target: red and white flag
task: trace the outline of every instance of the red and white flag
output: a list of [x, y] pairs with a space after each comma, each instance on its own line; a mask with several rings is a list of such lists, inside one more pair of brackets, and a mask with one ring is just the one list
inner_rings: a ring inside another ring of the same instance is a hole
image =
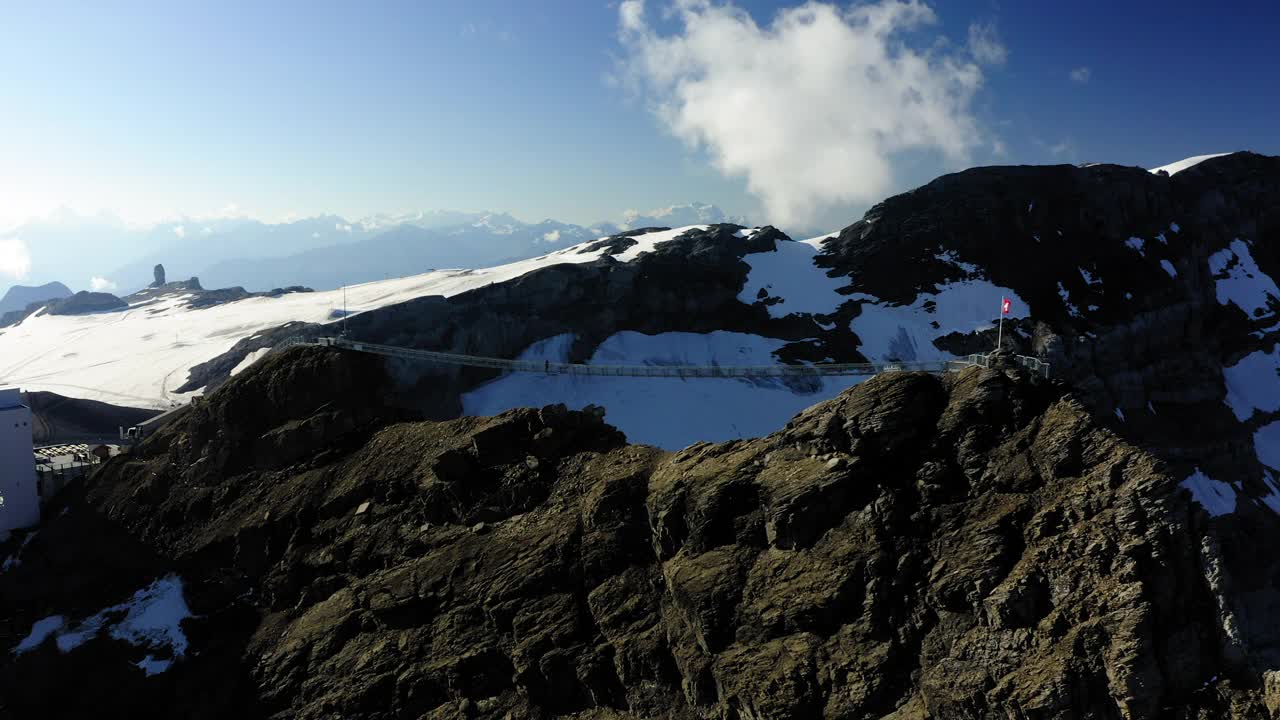
[[1007, 298], [1002, 298], [1002, 315], [1008, 315], [1011, 310], [1011, 301]]

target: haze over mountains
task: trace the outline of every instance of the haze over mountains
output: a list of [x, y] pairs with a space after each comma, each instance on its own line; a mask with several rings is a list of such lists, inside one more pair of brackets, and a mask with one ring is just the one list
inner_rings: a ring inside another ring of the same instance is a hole
[[63, 284], [55, 281], [36, 287], [17, 285], [10, 287], [0, 299], [0, 316], [10, 312], [24, 310], [29, 304], [55, 299], [61, 299], [69, 296], [73, 293]]
[[441, 210], [375, 215], [357, 220], [325, 215], [272, 224], [251, 218], [195, 219], [170, 221], [143, 228], [130, 227], [110, 215], [87, 217], [67, 211], [19, 227], [3, 236], [20, 241], [30, 254], [30, 272], [22, 283], [60, 280], [73, 288], [127, 293], [149, 285], [155, 264], [164, 264], [174, 278], [196, 276], [209, 288], [242, 286], [253, 292], [299, 284], [320, 290], [415, 274], [438, 268], [485, 266], [526, 258], [632, 228], [746, 221], [726, 214], [717, 206], [694, 202], [646, 212], [628, 211], [620, 222], [602, 222], [588, 227], [549, 219], [530, 224], [502, 212]]

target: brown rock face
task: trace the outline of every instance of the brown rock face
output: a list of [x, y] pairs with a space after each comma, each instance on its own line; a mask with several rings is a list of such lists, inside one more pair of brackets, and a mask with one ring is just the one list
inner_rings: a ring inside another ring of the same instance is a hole
[[143, 651], [107, 635], [63, 654], [50, 638], [29, 653], [0, 655], [3, 708], [13, 717], [130, 713], [137, 717], [410, 718], [684, 718], [1265, 717], [1276, 702], [1275, 562], [1259, 556], [1249, 577], [1227, 572], [1217, 538], [1236, 532], [1274, 540], [1276, 517], [1261, 506], [1209, 522], [1161, 462], [1098, 426], [1061, 387], [1014, 373], [975, 369], [943, 377], [903, 373], [877, 377], [796, 417], [784, 430], [758, 440], [696, 445], [674, 454], [632, 445], [597, 416], [554, 406], [444, 422], [402, 422], [376, 399], [393, 395], [378, 366], [363, 359], [299, 348], [253, 366], [131, 456], [111, 461], [23, 551], [21, 564], [0, 576], [0, 618], [18, 618], [17, 640], [40, 618], [60, 613], [72, 621], [119, 602], [161, 574], [178, 573], [194, 616], [182, 624], [192, 647], [169, 671], [148, 678], [135, 666]]

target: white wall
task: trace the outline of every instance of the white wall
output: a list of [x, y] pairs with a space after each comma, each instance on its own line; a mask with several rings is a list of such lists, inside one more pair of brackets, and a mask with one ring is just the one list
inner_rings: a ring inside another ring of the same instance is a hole
[[0, 532], [37, 525], [40, 519], [40, 506], [36, 480], [32, 448], [32, 416], [29, 409], [19, 404], [16, 391], [0, 390], [0, 496], [3, 500], [3, 505], [0, 509]]

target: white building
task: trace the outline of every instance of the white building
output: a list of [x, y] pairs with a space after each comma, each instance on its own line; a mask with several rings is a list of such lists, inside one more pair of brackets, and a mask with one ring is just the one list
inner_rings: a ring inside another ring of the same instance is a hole
[[22, 404], [19, 389], [0, 389], [0, 532], [33, 526], [40, 522], [40, 501], [33, 457], [33, 442], [32, 415], [30, 409]]

